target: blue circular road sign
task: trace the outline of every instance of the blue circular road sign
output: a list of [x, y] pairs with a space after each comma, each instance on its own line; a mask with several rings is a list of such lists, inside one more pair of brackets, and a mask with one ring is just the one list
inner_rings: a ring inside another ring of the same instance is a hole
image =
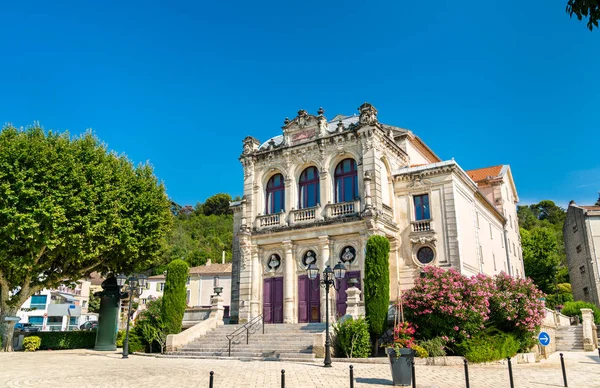
[[550, 337], [547, 332], [542, 331], [542, 332], [539, 333], [538, 338], [539, 341], [541, 345], [546, 346], [550, 344]]

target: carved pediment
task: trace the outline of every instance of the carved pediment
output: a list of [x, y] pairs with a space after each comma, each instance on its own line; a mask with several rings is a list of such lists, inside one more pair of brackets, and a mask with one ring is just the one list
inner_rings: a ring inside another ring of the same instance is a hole
[[286, 118], [284, 127], [283, 125], [284, 141], [285, 145], [291, 145], [309, 141], [319, 136], [327, 134], [327, 121], [323, 114], [324, 112], [322, 108], [318, 110], [319, 116], [311, 115], [305, 110], [298, 111], [298, 115], [292, 120]]

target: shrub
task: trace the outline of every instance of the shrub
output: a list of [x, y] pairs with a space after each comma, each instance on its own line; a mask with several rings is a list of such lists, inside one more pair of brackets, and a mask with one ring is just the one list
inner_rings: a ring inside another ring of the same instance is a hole
[[[155, 299], [151, 299], [146, 305], [146, 309], [140, 313], [135, 323], [134, 330], [137, 335], [144, 346], [151, 352], [156, 348], [160, 348], [161, 353], [166, 344], [166, 338], [167, 334], [161, 314], [163, 301], [162, 297]], [[130, 329], [130, 336], [132, 332]]]
[[182, 322], [184, 313], [187, 306], [186, 300], [187, 296], [186, 284], [189, 270], [188, 264], [184, 260], [176, 259], [169, 263], [167, 267], [167, 272], [161, 312], [161, 316], [167, 334], [177, 334], [181, 332]]
[[41, 338], [37, 336], [29, 336], [25, 338], [24, 337], [23, 344], [25, 351], [35, 351], [40, 348], [41, 342]]
[[415, 353], [416, 357], [424, 358], [429, 357], [429, 353], [422, 347], [418, 345], [415, 344], [411, 346], [411, 349], [416, 352]]
[[428, 352], [430, 357], [439, 357], [446, 356], [446, 342], [440, 337], [436, 337], [428, 340], [423, 340], [418, 342], [418, 345]]
[[460, 340], [473, 335], [484, 328], [484, 323], [488, 320], [490, 311], [488, 300], [495, 287], [491, 278], [481, 275], [471, 278], [464, 277], [454, 269], [445, 270], [432, 266], [426, 266], [424, 270], [424, 277], [416, 279], [415, 286], [403, 294], [405, 311], [409, 319], [419, 327], [419, 338], [427, 339], [442, 336], [448, 341]]
[[34, 335], [40, 337], [41, 341], [40, 349], [45, 350], [50, 349], [54, 350], [67, 349], [73, 349], [92, 348], [95, 346], [96, 336], [96, 331], [58, 331], [54, 332], [38, 332]]
[[368, 324], [364, 318], [360, 318], [355, 320], [349, 319], [333, 327], [336, 335], [336, 348], [339, 354], [344, 355], [348, 358], [366, 358], [370, 355], [371, 349], [369, 330]]
[[368, 239], [366, 247], [364, 290], [364, 295], [366, 318], [369, 323], [369, 329], [376, 348], [379, 337], [386, 331], [387, 325], [387, 318], [389, 306], [389, 253], [390, 245], [388, 239], [382, 236], [374, 235]]
[[[124, 330], [120, 330], [117, 332], [116, 345], [118, 348], [122, 348], [124, 343], [126, 331]], [[131, 334], [131, 329], [130, 332]]]
[[594, 322], [596, 325], [600, 325], [600, 310], [594, 304], [582, 301], [576, 301], [574, 302], [566, 302], [561, 312], [563, 314], [567, 316], [579, 316], [580, 322], [582, 319], [581, 308], [588, 308], [593, 310]]
[[498, 330], [488, 330], [476, 336], [465, 340], [455, 346], [458, 354], [463, 356], [470, 362], [478, 363], [499, 360], [514, 356], [519, 351], [520, 344], [513, 334], [504, 333]]

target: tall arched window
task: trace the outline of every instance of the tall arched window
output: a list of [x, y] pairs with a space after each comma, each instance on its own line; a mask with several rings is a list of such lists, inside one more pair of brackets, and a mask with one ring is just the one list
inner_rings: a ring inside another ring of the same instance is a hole
[[335, 194], [337, 203], [343, 202], [352, 201], [359, 197], [358, 194], [358, 189], [357, 168], [356, 161], [352, 159], [345, 159], [336, 166], [334, 177], [335, 181]]
[[301, 209], [316, 206], [319, 201], [320, 192], [319, 183], [319, 175], [318, 171], [316, 167], [307, 167], [302, 173], [299, 180], [299, 208]]
[[282, 212], [284, 210], [285, 194], [284, 180], [282, 174], [277, 174], [270, 178], [267, 184], [266, 195], [266, 214], [273, 214]]

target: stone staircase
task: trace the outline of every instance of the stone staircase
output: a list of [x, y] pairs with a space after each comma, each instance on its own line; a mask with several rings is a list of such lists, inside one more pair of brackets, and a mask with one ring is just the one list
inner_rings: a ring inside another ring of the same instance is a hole
[[558, 326], [556, 333], [556, 351], [583, 351], [583, 326], [579, 325], [577, 326]]
[[[325, 332], [325, 324], [321, 323], [297, 324], [265, 324], [265, 334], [262, 334], [262, 326], [259, 322], [251, 328], [248, 343], [246, 345], [246, 331], [242, 330], [232, 341], [231, 358], [244, 359], [277, 360], [298, 360], [309, 361], [314, 359], [313, 348], [314, 335]], [[176, 351], [167, 353], [165, 357], [190, 358], [229, 358], [228, 346], [229, 342], [227, 336], [244, 325], [223, 325]]]

